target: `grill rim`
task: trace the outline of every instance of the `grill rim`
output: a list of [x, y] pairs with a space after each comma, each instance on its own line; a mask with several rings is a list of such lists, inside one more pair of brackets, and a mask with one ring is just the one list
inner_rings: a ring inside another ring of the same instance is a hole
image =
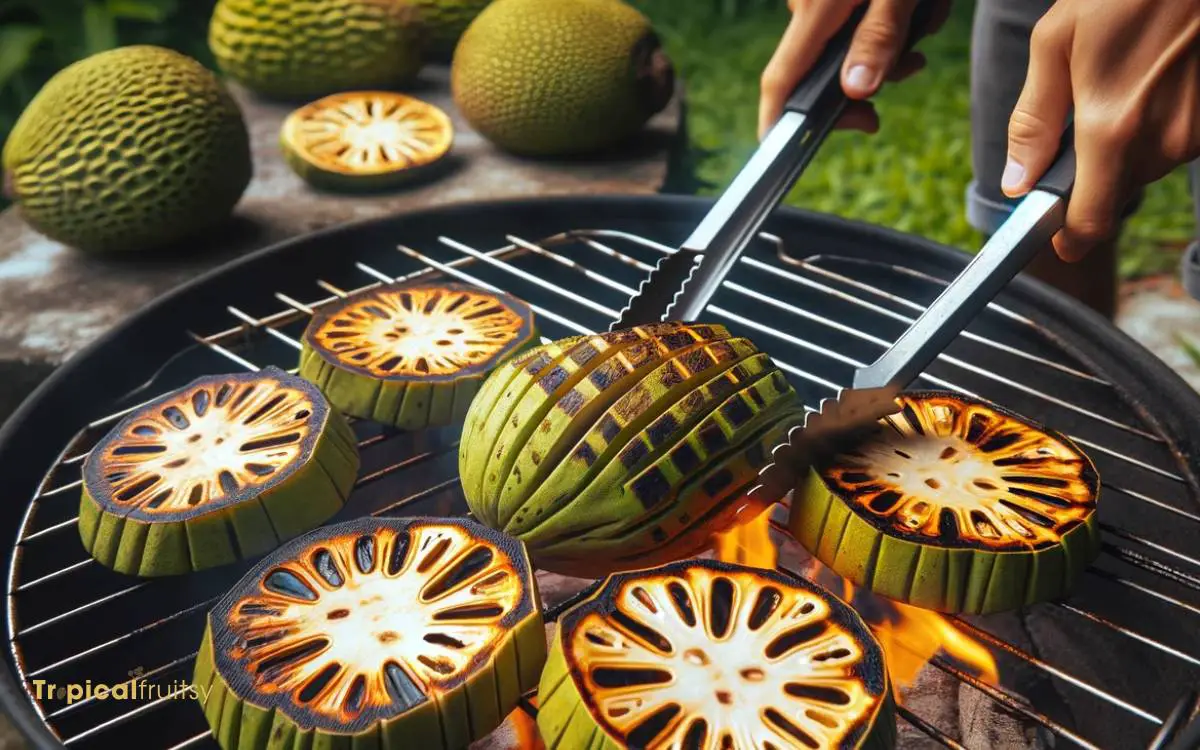
[[[119, 399], [141, 384], [142, 374], [155, 372], [171, 355], [195, 343], [186, 335], [189, 306], [192, 319], [234, 303], [232, 291], [252, 288], [256, 270], [273, 272], [283, 279], [311, 280], [319, 264], [303, 262], [323, 256], [325, 266], [343, 262], [354, 253], [329, 252], [378, 234], [390, 246], [411, 240], [407, 233], [428, 235], [431, 227], [449, 228], [465, 218], [482, 221], [484, 215], [506, 230], [529, 233], [525, 226], [537, 225], [536, 235], [636, 222], [679, 228], [678, 243], [713, 204], [712, 198], [647, 194], [610, 196], [562, 196], [458, 203], [338, 225], [279, 242], [224, 264], [159, 296], [69, 359], [30, 395], [0, 428], [0, 462], [20, 496], [30, 496], [83, 422], [112, 411], [105, 403], [93, 413], [81, 413], [79, 422], [56, 419], [55, 414], [79, 413], [79, 402], [101, 390], [91, 376], [98, 367], [108, 375], [108, 398]], [[1200, 439], [1200, 396], [1153, 354], [1097, 314], [1034, 279], [1020, 275], [1005, 292], [1004, 305], [1035, 319], [1041, 332], [1087, 366], [1106, 375], [1148, 423], [1167, 436], [1194, 505], [1200, 508], [1200, 483], [1188, 458], [1197, 456]], [[958, 271], [971, 256], [963, 251], [891, 229], [800, 209], [780, 208], [770, 218], [763, 230], [785, 237], [803, 236], [833, 245], [825, 254], [834, 254], [838, 239], [847, 244], [873, 242], [903, 252], [904, 263], [944, 278]], [[5, 650], [5, 669], [0, 670], [0, 705], [29, 742], [38, 749], [63, 747], [43, 723], [18, 677], [11, 648]], [[16, 541], [30, 504], [14, 504], [9, 567], [21, 550]], [[109, 353], [120, 350], [129, 367], [119, 369], [102, 364]], [[1084, 337], [1085, 348], [1062, 336], [1061, 329]], [[10, 615], [7, 626], [10, 643], [15, 636]], [[1054, 320], [1054, 330], [1045, 327], [1044, 320]]]

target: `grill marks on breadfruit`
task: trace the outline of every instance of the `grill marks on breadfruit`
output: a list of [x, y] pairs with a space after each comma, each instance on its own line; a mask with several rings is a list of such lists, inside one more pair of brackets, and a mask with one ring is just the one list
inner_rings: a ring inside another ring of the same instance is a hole
[[459, 284], [387, 285], [354, 295], [315, 315], [303, 335], [299, 373], [319, 387], [332, 403], [351, 415], [410, 430], [449, 424], [463, 418], [484, 378], [500, 363], [532, 342], [536, 336], [533, 312], [526, 304], [508, 295]]
[[[459, 461], [463, 488], [468, 495], [477, 496], [481, 493], [485, 474], [492, 454], [487, 447], [493, 445], [500, 432], [508, 422], [512, 410], [527, 390], [536, 382], [541, 373], [554, 366], [584, 337], [578, 336], [550, 343], [508, 360], [489, 377], [476, 395], [468, 412], [460, 445]], [[495, 528], [497, 521], [494, 506], [480, 506], [480, 520]], [[476, 460], [468, 461], [468, 454], [474, 454]], [[477, 454], [484, 450], [482, 457]]]
[[[583, 485], [591, 475], [613, 459], [613, 453], [642, 429], [651, 428], [650, 437], [668, 442], [679, 426], [662, 423], [651, 425], [661, 409], [713, 373], [729, 367], [753, 351], [753, 346], [743, 338], [712, 342], [668, 336], [639, 343], [598, 364], [560, 397], [515, 456], [515, 461], [499, 493], [500, 519], [508, 533], [524, 534], [546, 514], [558, 510], [552, 503], [563, 498], [561, 482], [553, 482], [553, 475], [569, 474], [569, 481]], [[631, 452], [620, 460], [628, 469], [638, 464], [638, 457]], [[643, 504], [653, 504], [652, 498], [643, 498]]]
[[[496, 373], [472, 407], [459, 459], [465, 494], [475, 516], [525, 541], [537, 563], [560, 572], [591, 574], [678, 558], [704, 546], [712, 530], [739, 509], [733, 502], [747, 489], [770, 449], [796, 419], [798, 400], [782, 374], [746, 339], [731, 337], [723, 327], [665, 323], [579, 339], [571, 345], [535, 348], [526, 361]], [[481, 396], [504, 392], [494, 405]]]
[[885, 596], [939, 611], [981, 613], [1009, 610], [1066, 595], [1099, 551], [1099, 531], [1095, 517], [1100, 482], [1091, 461], [1070, 439], [991, 404], [955, 394], [916, 391], [899, 398], [900, 409], [859, 444], [813, 469], [794, 495], [790, 523], [793, 534], [815, 556], [845, 578]]
[[209, 613], [193, 676], [214, 736], [225, 750], [412, 747], [457, 750], [493, 731], [538, 679], [545, 659], [545, 634], [531, 568], [521, 544], [469, 520], [432, 518], [363, 519], [317, 530], [284, 546], [249, 572]]
[[[744, 407], [754, 393], [765, 394], [776, 403], [767, 411], [756, 415], [753, 420], [735, 427], [720, 409], [705, 419], [671, 450], [656, 452], [642, 471], [614, 491], [605, 481], [609, 478], [602, 475], [572, 502], [582, 507], [602, 507], [605, 512], [596, 525], [561, 531], [547, 538], [538, 553], [547, 561], [563, 555], [562, 565], [571, 565], [571, 558], [590, 553], [612, 555], [623, 570], [663, 563], [705, 547], [714, 530], [728, 528], [745, 508], [735, 503], [757, 483], [757, 475], [771, 449], [785, 438], [788, 430], [798, 422], [795, 398], [782, 375], [771, 374], [757, 379], [753, 385], [730, 397], [722, 406], [737, 404]], [[691, 471], [675, 461], [682, 452], [689, 457], [701, 451], [706, 440], [717, 442], [723, 439], [732, 443], [717, 453], [699, 456], [703, 468]], [[640, 514], [631, 519], [623, 514], [616, 497], [623, 501], [637, 500]], [[646, 507], [646, 494], [658, 502]]]
[[560, 617], [539, 687], [538, 727], [548, 750], [616, 750], [620, 748], [802, 748], [887, 750], [895, 745], [894, 704], [880, 646], [854, 611], [819, 586], [780, 573], [698, 559], [609, 578], [598, 592]]
[[[728, 335], [723, 330], [682, 333], [678, 324], [657, 324], [582, 338], [569, 348], [557, 362], [541, 371], [508, 411], [496, 408], [489, 417], [485, 434], [495, 432], [494, 442], [473, 446], [467, 461], [486, 461], [479, 495], [482, 517], [494, 516], [500, 525], [507, 522], [500, 494], [516, 464], [520, 453], [536, 432], [552, 429], [551, 412], [556, 409], [567, 417], [582, 407], [582, 395], [574, 390], [591, 372], [624, 353], [606, 372], [612, 378], [622, 371], [648, 365], [653, 354], [660, 347], [682, 348], [706, 335]], [[535, 352], [547, 352], [543, 347]], [[476, 410], [477, 399], [471, 406]]]
[[104, 253], [147, 250], [188, 239], [226, 219], [249, 183], [252, 170], [248, 134], [239, 108], [215, 76], [198, 62], [171, 50], [149, 46], [131, 46], [96, 54], [62, 69], [41, 90], [20, 116], [3, 148], [6, 191], [20, 204], [23, 217], [39, 232], [82, 251]]
[[101, 563], [125, 574], [147, 576], [181, 574], [260, 554], [330, 518], [343, 506], [354, 484], [359, 462], [355, 436], [346, 422], [310, 383], [272, 367], [255, 373], [204, 377], [131, 413], [94, 447], [83, 464], [83, 488], [78, 525], [83, 546]]
[[422, 66], [421, 29], [416, 9], [402, 0], [218, 0], [208, 32], [209, 45], [221, 70], [256, 93], [279, 98], [317, 97], [339, 91], [377, 88], [386, 89], [411, 81]]

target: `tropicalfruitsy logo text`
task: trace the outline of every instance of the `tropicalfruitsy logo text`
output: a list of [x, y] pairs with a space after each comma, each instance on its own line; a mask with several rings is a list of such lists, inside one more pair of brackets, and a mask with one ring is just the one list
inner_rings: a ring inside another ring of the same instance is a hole
[[152, 683], [142, 677], [144, 670], [140, 667], [128, 673], [131, 679], [117, 684], [107, 684], [87, 680], [83, 682], [57, 683], [35, 678], [30, 682], [35, 699], [39, 701], [55, 699], [65, 700], [68, 706], [81, 701], [126, 700], [143, 701], [178, 698], [206, 701], [210, 686], [198, 686], [185, 679], [181, 679], [159, 683]]

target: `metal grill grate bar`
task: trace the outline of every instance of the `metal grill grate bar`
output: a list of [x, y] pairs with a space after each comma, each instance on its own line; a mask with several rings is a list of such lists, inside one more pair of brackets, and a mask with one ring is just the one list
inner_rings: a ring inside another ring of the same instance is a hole
[[[553, 284], [508, 262], [524, 253], [546, 259], [605, 289], [630, 295], [634, 288], [592, 270], [578, 260], [547, 248], [571, 242], [643, 272], [653, 267], [597, 238], [627, 242], [660, 254], [674, 249], [635, 235], [605, 229], [563, 233], [536, 243], [508, 234], [508, 245], [484, 252], [446, 236], [439, 243], [463, 255], [446, 263], [402, 244], [398, 250], [424, 267], [396, 278], [360, 261], [355, 267], [376, 281], [349, 292], [319, 278], [316, 285], [333, 295], [309, 305], [279, 292], [273, 295], [288, 308], [259, 318], [230, 305], [226, 310], [240, 325], [208, 336], [192, 336], [207, 349], [245, 369], [256, 372], [260, 367], [229, 347], [238, 339], [257, 331], [295, 351], [301, 342], [280, 329], [347, 295], [393, 281], [410, 280], [436, 272], [488, 289], [502, 289], [463, 269], [473, 264], [497, 270], [605, 318], [616, 319], [617, 311], [599, 301]], [[1148, 711], [1068, 673], [957, 617], [955, 624], [991, 646], [1155, 726], [1164, 722]], [[939, 361], [1154, 444], [1164, 443], [1164, 438], [945, 353]], [[1021, 699], [936, 657], [931, 662], [937, 668], [978, 689], [998, 704], [1087, 749], [1097, 746], [1024, 703]], [[736, 281], [726, 281], [724, 287], [738, 296], [876, 347], [887, 347], [890, 342], [798, 305], [780, 301]], [[822, 282], [745, 256], [742, 265], [901, 324], [911, 322], [912, 318]], [[26, 677], [46, 675], [126, 643], [213, 604], [215, 596], [25, 673]], [[918, 303], [823, 267], [824, 255], [797, 261], [786, 254], [778, 237], [762, 235], [776, 245], [782, 262], [917, 313], [924, 308]], [[710, 305], [708, 311], [840, 364], [855, 367], [864, 364], [852, 356], [752, 320], [732, 310]], [[1106, 380], [1023, 349], [967, 331], [962, 338], [1100, 387], [1113, 387]], [[1068, 602], [1054, 602], [1059, 607], [1104, 628], [1191, 665], [1200, 665], [1200, 659]], [[1200, 579], [1139, 553], [1106, 541], [1103, 548], [1116, 559], [1199, 592]], [[154, 583], [146, 580], [21, 629], [12, 644], [23, 671], [19, 638], [85, 613]], [[1093, 565], [1089, 573], [1198, 616], [1200, 608]], [[146, 703], [73, 735], [66, 744], [74, 744], [126, 723], [160, 706], [168, 697]], [[1199, 568], [1200, 560], [1110, 524], [1101, 524], [1106, 533]], [[1193, 523], [1200, 523], [1200, 516], [1136, 490], [1108, 483], [1104, 486], [1148, 507], [1160, 509]], [[453, 444], [413, 456], [360, 477], [356, 487], [375, 482], [405, 467], [445, 455], [459, 444]], [[1076, 436], [1076, 442], [1166, 479], [1183, 482], [1174, 472]], [[376, 511], [373, 515], [399, 512], [415, 501], [455, 488], [456, 474]], [[23, 592], [66, 577], [95, 562], [91, 558], [10, 587], [12, 593]], [[899, 714], [914, 727], [947, 747], [962, 747], [957, 741], [902, 706]], [[589, 334], [593, 329], [551, 308], [530, 304], [537, 314], [576, 333]], [[837, 390], [838, 383], [775, 359], [781, 369], [823, 388]], [[74, 526], [74, 518], [22, 535], [21, 545], [41, 540]], [[75, 497], [82, 481], [74, 480], [51, 489], [40, 488], [34, 502], [54, 497]], [[139, 405], [91, 422], [77, 441], [127, 415]], [[931, 284], [944, 284], [944, 280], [900, 266], [886, 266]], [[186, 664], [195, 653], [175, 659], [145, 674], [161, 674]], [[1033, 321], [993, 303], [992, 310], [1012, 320], [1035, 328]], [[45, 719], [56, 719], [86, 704], [84, 700], [44, 715], [40, 705], [34, 706]], [[926, 382], [961, 392], [971, 392], [944, 379], [925, 375]], [[175, 748], [193, 747], [210, 737], [206, 731], [179, 742]], [[590, 589], [546, 612], [549, 621]], [[75, 466], [87, 455], [86, 451], [61, 459], [59, 466]], [[361, 440], [360, 447], [386, 441], [389, 433]], [[849, 257], [849, 263], [870, 263]]]

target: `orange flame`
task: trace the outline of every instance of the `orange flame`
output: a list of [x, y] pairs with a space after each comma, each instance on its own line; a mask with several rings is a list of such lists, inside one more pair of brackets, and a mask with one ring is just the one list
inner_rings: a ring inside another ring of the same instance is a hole
[[767, 569], [775, 568], [778, 556], [776, 545], [769, 532], [772, 506], [750, 519], [735, 525], [730, 530], [714, 535], [714, 549], [716, 558], [720, 561]]
[[[803, 575], [835, 592], [840, 588], [842, 599], [855, 608], [871, 628], [882, 647], [892, 682], [899, 688], [911, 685], [922, 668], [941, 651], [989, 684], [999, 684], [997, 663], [988, 648], [968, 635], [939, 613], [887, 599], [856, 587], [813, 559]], [[764, 568], [775, 567], [777, 560], [777, 548], [769, 532], [771, 526], [770, 509], [715, 537], [715, 555], [722, 561]]]
[[837, 575], [814, 559], [805, 576], [832, 589], [841, 584], [841, 598], [854, 607], [872, 629], [883, 650], [890, 677], [897, 687], [907, 687], [913, 683], [921, 669], [941, 651], [989, 684], [999, 684], [998, 668], [993, 655], [987, 647], [964, 632], [939, 613], [888, 599], [856, 586]]
[[546, 750], [535, 721], [523, 708], [518, 708], [510, 714], [508, 718], [512, 728], [513, 743], [508, 750]]

